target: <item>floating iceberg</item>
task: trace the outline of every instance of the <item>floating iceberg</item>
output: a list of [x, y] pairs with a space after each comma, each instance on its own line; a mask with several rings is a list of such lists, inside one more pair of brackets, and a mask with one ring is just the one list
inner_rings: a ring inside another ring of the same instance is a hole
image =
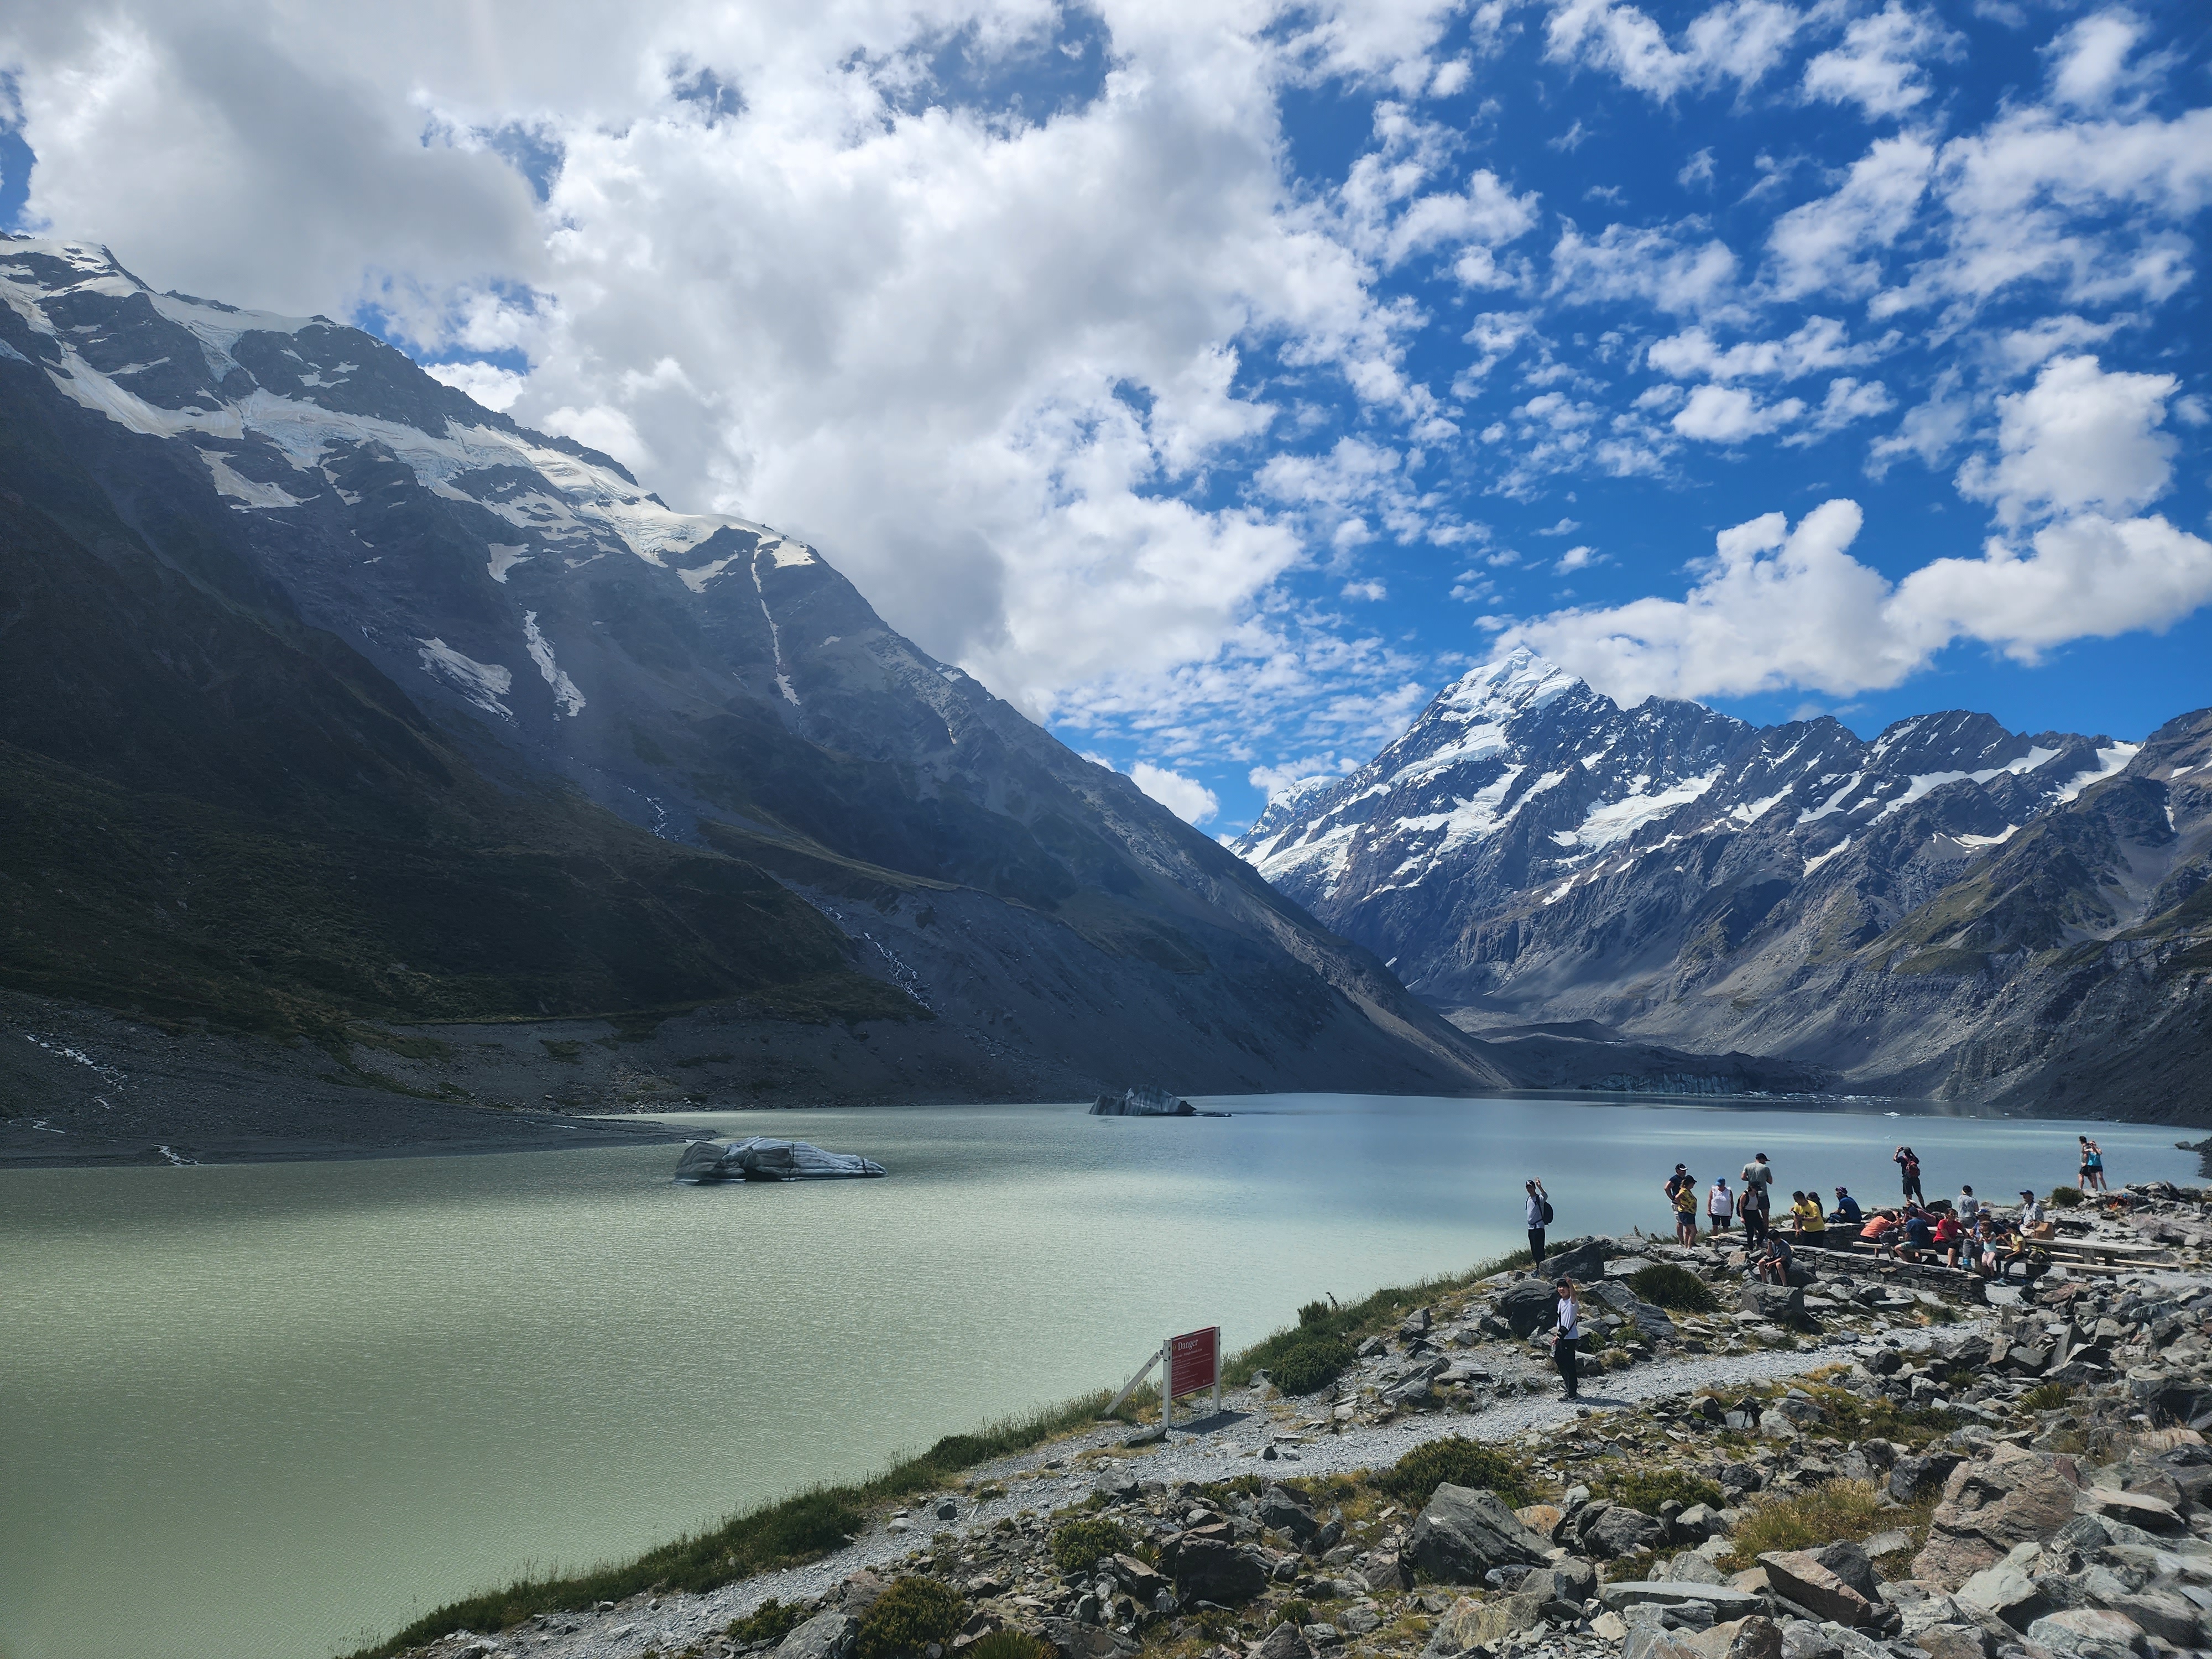
[[1116, 1116], [1194, 1116], [1199, 1114], [1189, 1103], [1152, 1085], [1131, 1088], [1117, 1095], [1100, 1095], [1091, 1109], [1090, 1115]]
[[879, 1177], [888, 1173], [881, 1164], [858, 1155], [829, 1152], [805, 1142], [757, 1137], [726, 1144], [713, 1141], [693, 1142], [686, 1146], [675, 1173], [675, 1180], [690, 1183], [736, 1180], [767, 1182], [813, 1179]]

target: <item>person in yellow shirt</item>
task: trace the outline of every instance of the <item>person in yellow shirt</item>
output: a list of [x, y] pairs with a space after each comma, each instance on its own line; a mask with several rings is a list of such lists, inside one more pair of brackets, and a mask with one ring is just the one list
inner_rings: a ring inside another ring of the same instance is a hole
[[1795, 1239], [1797, 1243], [1822, 1248], [1826, 1246], [1826, 1218], [1817, 1193], [1793, 1192], [1790, 1212]]
[[1673, 1200], [1676, 1219], [1676, 1237], [1678, 1244], [1694, 1245], [1697, 1242], [1696, 1214], [1698, 1196], [1693, 1177], [1686, 1176], [1674, 1193]]

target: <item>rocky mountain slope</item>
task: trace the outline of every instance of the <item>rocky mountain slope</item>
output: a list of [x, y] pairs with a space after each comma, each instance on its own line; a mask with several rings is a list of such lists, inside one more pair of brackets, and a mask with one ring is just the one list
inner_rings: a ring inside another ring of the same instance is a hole
[[[343, 1042], [358, 1021], [511, 1019], [738, 1006], [750, 1018], [845, 1025], [852, 1038], [793, 1086], [804, 1098], [836, 1096], [872, 1022], [933, 1030], [902, 1066], [870, 1061], [871, 1091], [891, 1097], [1079, 1093], [1140, 1067], [1188, 1092], [1300, 1085], [1456, 1090], [1498, 1082], [1481, 1049], [1209, 840], [890, 630], [815, 550], [763, 525], [672, 511], [610, 458], [486, 410], [361, 331], [150, 291], [100, 248], [15, 238], [0, 240], [1, 772], [6, 852], [0, 984], [36, 996]], [[758, 1069], [704, 1060], [683, 1081], [725, 1099]]]
[[1437, 696], [1407, 732], [1357, 773], [1287, 790], [1237, 845], [1271, 881], [1332, 927], [1386, 958], [1410, 987], [1475, 1031], [1546, 1025], [1549, 1048], [1640, 1039], [1697, 1051], [1739, 1050], [1822, 1071], [1840, 1086], [2042, 1109], [2212, 1120], [2212, 921], [2201, 894], [2212, 866], [2212, 710], [2176, 720], [2142, 744], [2068, 733], [2013, 734], [1986, 715], [1954, 711], [1905, 720], [1868, 743], [1831, 718], [1759, 728], [1694, 704], [1656, 699], [1628, 710], [1525, 650], [1472, 672]]

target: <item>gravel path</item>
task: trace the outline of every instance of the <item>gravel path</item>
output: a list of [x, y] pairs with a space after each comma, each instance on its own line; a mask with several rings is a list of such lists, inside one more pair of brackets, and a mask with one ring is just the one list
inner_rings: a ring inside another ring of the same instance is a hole
[[[1073, 1464], [1083, 1450], [1121, 1446], [1129, 1431], [1119, 1424], [979, 1467], [970, 1474], [975, 1486], [992, 1480], [1013, 1486], [1006, 1497], [975, 1505], [962, 1498], [958, 1518], [942, 1522], [928, 1512], [937, 1498], [916, 1498], [906, 1532], [876, 1521], [855, 1543], [820, 1561], [733, 1583], [702, 1595], [671, 1595], [647, 1610], [633, 1604], [610, 1613], [568, 1614], [520, 1627], [478, 1650], [547, 1659], [633, 1659], [651, 1650], [668, 1655], [712, 1635], [770, 1597], [787, 1603], [812, 1600], [863, 1567], [881, 1568], [939, 1540], [968, 1534], [1027, 1510], [1046, 1513], [1087, 1498], [1105, 1470], [1096, 1463]], [[1261, 1467], [1285, 1476], [1335, 1474], [1389, 1466], [1425, 1440], [1455, 1434], [1500, 1442], [1567, 1422], [1577, 1411], [1554, 1393], [1499, 1401], [1474, 1413], [1431, 1413], [1334, 1433], [1288, 1425], [1251, 1394], [1225, 1395], [1224, 1418], [1202, 1434], [1176, 1434], [1171, 1443], [1132, 1450], [1120, 1467], [1145, 1480], [1213, 1482], [1244, 1471], [1272, 1441], [1279, 1461]], [[1586, 1413], [1622, 1407], [1660, 1395], [1754, 1384], [1806, 1373], [1850, 1358], [1857, 1339], [1844, 1336], [1808, 1349], [1706, 1356], [1638, 1365], [1627, 1373], [1595, 1379], [1579, 1403]]]

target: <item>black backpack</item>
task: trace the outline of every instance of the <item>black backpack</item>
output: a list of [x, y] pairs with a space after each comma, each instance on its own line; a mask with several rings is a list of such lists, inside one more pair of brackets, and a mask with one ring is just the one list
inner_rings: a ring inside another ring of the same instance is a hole
[[1541, 1200], [1541, 1212], [1543, 1224], [1547, 1226], [1551, 1224], [1554, 1218], [1553, 1208], [1547, 1197]]

